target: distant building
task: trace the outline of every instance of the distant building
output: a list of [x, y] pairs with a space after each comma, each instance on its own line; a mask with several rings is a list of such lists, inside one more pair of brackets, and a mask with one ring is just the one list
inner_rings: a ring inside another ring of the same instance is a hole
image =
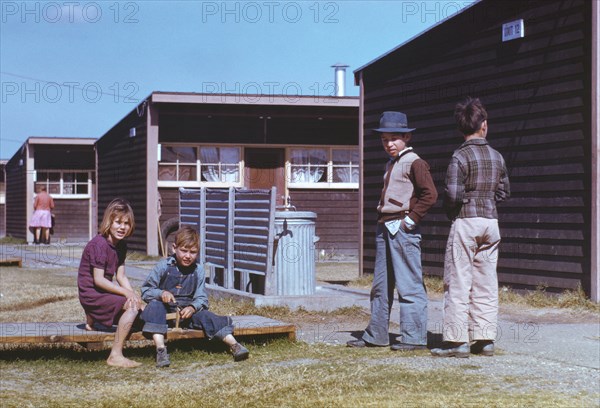
[[33, 204], [38, 185], [45, 185], [55, 202], [54, 212], [56, 223], [51, 242], [85, 242], [96, 234], [95, 181], [95, 159], [94, 146], [95, 138], [30, 137], [6, 164], [4, 170], [6, 179], [5, 212], [5, 233], [16, 238], [26, 239], [29, 243], [33, 241], [33, 235], [27, 226], [33, 213]]
[[120, 195], [132, 203], [136, 218], [136, 231], [129, 241], [130, 247], [154, 255], [158, 254], [161, 241], [166, 242], [178, 225], [178, 187], [197, 188], [202, 187], [277, 188], [279, 205], [291, 204], [298, 209], [317, 212], [316, 232], [320, 239], [316, 248], [331, 254], [356, 255], [359, 249], [359, 196], [358, 97], [347, 97], [251, 95], [154, 92], [96, 142], [98, 164], [98, 215], [110, 201]]
[[[364, 170], [362, 210], [363, 271], [372, 271], [374, 260], [375, 211], [381, 190], [383, 165], [386, 159], [378, 138], [369, 130], [377, 126], [381, 111], [394, 110], [408, 113], [410, 127], [417, 127], [412, 143], [418, 153], [429, 162], [439, 192], [443, 193], [445, 171], [452, 153], [463, 141], [454, 128], [453, 110], [456, 103], [467, 96], [480, 97], [489, 110], [489, 142], [506, 157], [511, 180], [512, 198], [499, 207], [502, 240], [499, 264], [499, 278], [502, 284], [530, 288], [541, 286], [554, 290], [582, 286], [594, 300], [599, 301], [600, 208], [598, 151], [599, 46], [599, 2], [583, 0], [559, 1], [482, 0], [355, 71], [355, 81], [361, 90], [361, 141]], [[450, 224], [443, 213], [440, 200], [423, 223], [423, 263], [427, 273], [441, 275], [443, 271], [444, 251]]]

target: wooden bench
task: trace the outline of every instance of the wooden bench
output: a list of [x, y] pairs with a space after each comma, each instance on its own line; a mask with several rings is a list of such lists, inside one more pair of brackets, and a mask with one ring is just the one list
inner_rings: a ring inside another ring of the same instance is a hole
[[[47, 343], [51, 344], [68, 343], [78, 343], [90, 349], [96, 349], [104, 347], [106, 341], [113, 341], [115, 333], [108, 331], [85, 331], [84, 323], [66, 322], [34, 322], [32, 323], [0, 323], [0, 343], [9, 344], [26, 344]], [[294, 341], [296, 337], [296, 329], [294, 325], [261, 316], [248, 315], [244, 316], [233, 316], [234, 337], [264, 335], [280, 336], [285, 335], [289, 340]], [[169, 329], [166, 338], [170, 340], [197, 338], [201, 339], [206, 337], [202, 330], [186, 329], [175, 330]], [[148, 340], [141, 332], [131, 332], [128, 338], [129, 341]]]
[[6, 266], [15, 265], [19, 267], [22, 267], [22, 258], [18, 257], [8, 257], [10, 258], [6, 258], [0, 259], [0, 266]]

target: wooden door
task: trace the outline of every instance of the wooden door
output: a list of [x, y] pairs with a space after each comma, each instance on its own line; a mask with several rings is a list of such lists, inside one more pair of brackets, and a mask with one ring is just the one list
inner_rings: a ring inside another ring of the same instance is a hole
[[249, 189], [269, 189], [274, 185], [277, 189], [277, 205], [283, 205], [283, 197], [285, 194], [285, 172], [284, 168], [285, 158], [285, 149], [269, 148], [245, 148], [245, 161], [244, 186]]

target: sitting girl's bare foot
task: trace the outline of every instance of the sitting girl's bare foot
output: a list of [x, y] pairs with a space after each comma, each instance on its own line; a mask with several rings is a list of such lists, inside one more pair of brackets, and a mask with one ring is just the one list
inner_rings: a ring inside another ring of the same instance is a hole
[[132, 368], [137, 367], [141, 365], [141, 363], [133, 361], [124, 357], [125, 356], [112, 356], [111, 354], [107, 360], [107, 364], [111, 366], [117, 367], [128, 368]]
[[85, 330], [90, 331], [94, 331], [93, 326], [94, 321], [93, 320], [90, 316], [86, 314], [86, 319]]

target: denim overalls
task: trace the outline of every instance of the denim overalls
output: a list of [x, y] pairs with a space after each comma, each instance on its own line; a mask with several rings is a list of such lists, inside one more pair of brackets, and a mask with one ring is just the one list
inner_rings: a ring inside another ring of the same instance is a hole
[[[188, 273], [182, 273], [174, 263], [173, 265], [168, 265], [160, 280], [159, 288], [170, 292], [175, 296], [177, 304], [169, 304], [163, 303], [160, 299], [150, 301], [142, 313], [141, 318], [145, 323], [142, 331], [146, 333], [157, 334], [166, 334], [168, 329], [166, 314], [176, 312], [178, 307], [182, 309], [192, 304], [193, 299], [198, 283], [198, 276], [194, 269]], [[233, 333], [233, 329], [231, 318], [227, 316], [219, 316], [205, 309], [196, 311], [191, 318], [181, 322], [181, 326], [204, 330], [206, 336], [210, 339], [214, 337], [222, 340], [226, 336]]]

